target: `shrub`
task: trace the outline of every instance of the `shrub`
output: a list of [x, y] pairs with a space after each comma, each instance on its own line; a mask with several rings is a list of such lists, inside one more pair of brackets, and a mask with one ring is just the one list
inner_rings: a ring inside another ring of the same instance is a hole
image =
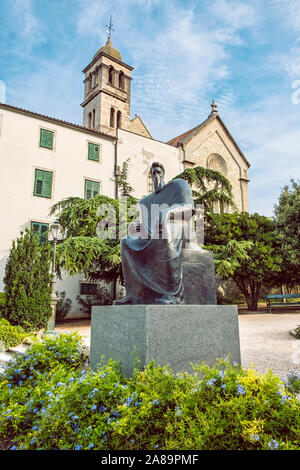
[[72, 306], [72, 302], [70, 298], [66, 298], [66, 292], [64, 291], [62, 292], [56, 292], [57, 298], [58, 296], [58, 301], [56, 307], [56, 319], [57, 321], [61, 321], [68, 315], [70, 311]]
[[40, 421], [46, 408], [50, 404], [51, 390], [58, 389], [63, 380], [70, 384], [75, 376], [80, 373], [80, 368], [84, 359], [81, 348], [81, 340], [76, 333], [70, 335], [66, 334], [46, 337], [42, 340], [35, 342], [24, 355], [19, 355], [14, 359], [10, 361], [0, 379], [0, 403], [2, 403], [0, 410], [0, 437], [6, 438], [10, 436], [18, 439], [23, 432], [27, 432], [34, 425]]
[[287, 379], [285, 385], [287, 390], [288, 390], [295, 395], [300, 393], [300, 375], [299, 373], [289, 372], [287, 376]]
[[22, 343], [28, 335], [21, 326], [12, 326], [6, 319], [0, 318], [0, 343], [1, 349], [7, 350], [8, 349], [16, 346]]
[[133, 379], [122, 377], [118, 364], [111, 361], [101, 363], [97, 372], [81, 371], [82, 362], [78, 337], [61, 335], [55, 339], [48, 339], [32, 346], [25, 357], [11, 364], [0, 381], [0, 437], [13, 437], [19, 449], [93, 449], [200, 450], [239, 449], [244, 450], [299, 449], [299, 424], [300, 412], [299, 401], [282, 380], [270, 373], [263, 375], [220, 360], [212, 369], [205, 365], [195, 367], [196, 374], [174, 374], [166, 367], [156, 366], [153, 361], [141, 371], [136, 370]]
[[1, 318], [5, 308], [6, 301], [6, 297], [4, 292], [0, 292], [0, 318]]
[[111, 305], [113, 301], [111, 294], [107, 291], [107, 289], [98, 285], [97, 288], [97, 294], [95, 295], [78, 295], [77, 298], [78, 303], [81, 305], [80, 310], [86, 314], [91, 315], [91, 312], [92, 306], [101, 305]]
[[50, 278], [51, 252], [50, 244], [47, 243], [39, 246], [38, 237], [28, 229], [13, 243], [5, 269], [5, 275], [4, 280], [6, 299], [5, 308], [3, 316], [13, 325], [18, 325], [23, 327], [26, 331], [37, 330], [46, 326], [47, 322], [51, 315]]

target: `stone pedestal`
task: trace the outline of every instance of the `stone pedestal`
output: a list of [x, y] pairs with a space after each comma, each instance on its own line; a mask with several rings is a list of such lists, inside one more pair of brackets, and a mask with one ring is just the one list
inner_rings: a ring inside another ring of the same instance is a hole
[[184, 296], [185, 304], [194, 305], [216, 305], [217, 302], [216, 297], [216, 283], [213, 253], [205, 250], [198, 250], [182, 249], [181, 262], [183, 274]]
[[176, 306], [152, 305], [127, 305], [125, 306], [100, 306], [92, 308], [90, 359], [91, 368], [95, 370], [103, 355], [106, 361], [111, 358], [121, 362], [122, 373], [127, 376], [132, 376], [134, 364], [134, 351], [136, 351], [140, 360], [140, 365], [144, 366], [153, 359], [160, 365], [168, 365], [175, 372], [193, 372], [191, 363], [200, 364], [204, 361], [210, 366], [214, 365], [217, 358], [224, 358], [230, 356], [230, 360], [241, 363], [238, 321], [237, 306], [196, 305], [180, 305]]

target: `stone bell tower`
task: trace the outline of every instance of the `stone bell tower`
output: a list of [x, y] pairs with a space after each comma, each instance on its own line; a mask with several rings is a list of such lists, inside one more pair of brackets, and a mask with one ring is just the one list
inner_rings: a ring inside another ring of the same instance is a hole
[[121, 53], [112, 46], [111, 37], [112, 26], [111, 21], [108, 30], [109, 35], [105, 45], [98, 50], [89, 64], [83, 71], [85, 75], [84, 84], [84, 100], [81, 105], [83, 108], [83, 126], [98, 131], [115, 135], [117, 128], [130, 129], [130, 106], [131, 84], [131, 72], [133, 68], [122, 61]]

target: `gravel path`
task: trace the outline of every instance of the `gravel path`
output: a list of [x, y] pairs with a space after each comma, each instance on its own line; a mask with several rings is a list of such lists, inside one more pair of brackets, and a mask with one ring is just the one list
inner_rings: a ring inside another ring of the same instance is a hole
[[[286, 377], [288, 372], [300, 372], [300, 341], [288, 333], [300, 324], [300, 310], [296, 313], [258, 313], [254, 314], [240, 313], [239, 316], [240, 341], [242, 361], [243, 367], [248, 368], [254, 366], [255, 371], [265, 373], [270, 369], [273, 373], [282, 377]], [[85, 345], [89, 347], [90, 337], [90, 324], [89, 320], [82, 320], [63, 325], [59, 325], [56, 329], [58, 331], [65, 331], [76, 330], [83, 336]]]
[[254, 371], [265, 373], [270, 369], [275, 374], [285, 378], [288, 372], [300, 372], [300, 340], [289, 334], [289, 331], [295, 329], [300, 323], [300, 313], [275, 313], [273, 314], [239, 314], [240, 341], [242, 362], [243, 367], [248, 368], [254, 365]]

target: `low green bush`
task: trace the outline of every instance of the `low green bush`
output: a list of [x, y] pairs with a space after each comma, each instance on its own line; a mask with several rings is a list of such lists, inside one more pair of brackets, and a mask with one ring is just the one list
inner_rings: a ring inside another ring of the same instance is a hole
[[66, 298], [66, 292], [64, 291], [62, 292], [56, 292], [56, 295], [58, 299], [56, 306], [56, 321], [63, 321], [70, 312], [72, 305], [72, 300], [68, 298]]
[[0, 349], [5, 350], [9, 349], [9, 348], [17, 346], [23, 342], [29, 335], [24, 331], [22, 327], [18, 326], [14, 326], [9, 323], [6, 319], [0, 317]]
[[161, 367], [152, 362], [141, 371], [136, 370], [133, 379], [123, 378], [118, 364], [111, 361], [101, 363], [97, 372], [82, 370], [83, 361], [79, 337], [75, 335], [61, 335], [56, 338], [48, 338], [32, 346], [26, 355], [12, 363], [0, 378], [0, 437], [13, 439], [17, 449], [66, 449], [79, 450], [98, 449], [119, 450], [123, 449], [168, 450], [259, 450], [299, 449], [299, 430], [300, 410], [299, 401], [288, 383], [269, 373], [265, 375], [257, 374], [251, 369], [245, 370], [239, 366], [220, 360], [215, 367], [195, 366], [195, 375], [185, 373], [175, 375], [166, 367]]

